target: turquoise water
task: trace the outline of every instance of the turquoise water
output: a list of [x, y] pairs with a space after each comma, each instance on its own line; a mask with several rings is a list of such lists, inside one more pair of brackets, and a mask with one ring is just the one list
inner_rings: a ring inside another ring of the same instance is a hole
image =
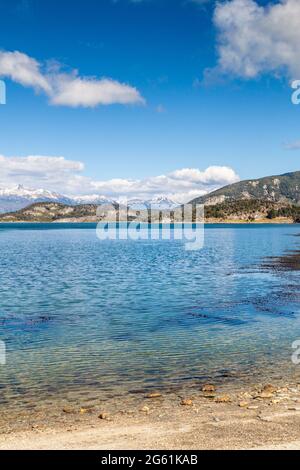
[[0, 229], [0, 340], [5, 341], [7, 349], [7, 365], [0, 367], [0, 407], [24, 409], [58, 400], [107, 399], [137, 394], [153, 389], [178, 389], [182, 387], [197, 387], [205, 381], [243, 383], [271, 376], [275, 379], [298, 374], [300, 367], [291, 363], [292, 342], [300, 337], [300, 279], [298, 270], [278, 269], [276, 261], [268, 258], [284, 255], [287, 250], [298, 249], [300, 227], [295, 225], [212, 225], [205, 228], [205, 248], [199, 251], [185, 251], [182, 241], [98, 241], [93, 224], [56, 225], [52, 224], [1, 224]]

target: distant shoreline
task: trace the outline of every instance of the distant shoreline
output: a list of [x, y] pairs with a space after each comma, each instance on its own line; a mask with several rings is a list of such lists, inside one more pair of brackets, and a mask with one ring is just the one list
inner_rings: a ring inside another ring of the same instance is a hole
[[[224, 224], [233, 225], [259, 225], [263, 224], [274, 225], [282, 225], [286, 224], [291, 225], [300, 225], [289, 218], [276, 218], [274, 219], [259, 219], [252, 221], [240, 219], [226, 219], [222, 220], [218, 219], [206, 219], [203, 225], [220, 225]], [[61, 219], [63, 220], [46, 221], [22, 220], [6, 221], [0, 220], [0, 225], [9, 224], [52, 224], [85, 224], [112, 223], [116, 222], [107, 220], [103, 221], [87, 220], [71, 220]], [[159, 222], [154, 222], [153, 225], [169, 225], [167, 222], [157, 223]], [[182, 225], [182, 222], [174, 222], [170, 224], [171, 225]], [[127, 223], [135, 222], [142, 224], [147, 224], [147, 222], [132, 221]], [[202, 222], [193, 222], [193, 226], [194, 225], [198, 224]], [[120, 221], [119, 224], [126, 223], [126, 221]], [[188, 222], [188, 224], [192, 224], [192, 222]]]

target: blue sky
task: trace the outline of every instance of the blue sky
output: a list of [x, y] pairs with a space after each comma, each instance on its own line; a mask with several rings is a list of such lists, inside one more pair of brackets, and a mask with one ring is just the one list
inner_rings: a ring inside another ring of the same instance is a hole
[[[290, 80], [300, 78], [300, 57], [295, 49], [298, 38], [296, 19], [300, 23], [300, 9], [295, 0], [276, 2], [245, 0], [221, 2], [217, 14], [215, 1], [179, 0], [79, 0], [72, 2], [65, 0], [2, 0], [0, 6], [1, 25], [0, 38], [0, 75], [7, 85], [7, 106], [0, 106], [0, 154], [2, 158], [2, 176], [0, 163], [0, 185], [27, 184], [72, 193], [118, 193], [118, 179], [121, 194], [141, 194], [145, 186], [145, 193], [154, 194], [202, 193], [240, 178], [252, 178], [299, 169], [300, 141], [300, 107], [291, 104]], [[77, 77], [76, 86], [95, 83], [95, 89], [74, 88], [77, 98], [62, 89], [61, 81], [70, 83], [70, 77]], [[103, 105], [103, 76], [115, 87], [111, 103]], [[239, 12], [243, 8], [249, 8], [250, 37], [244, 37], [243, 17]], [[290, 22], [291, 36], [275, 27], [277, 17]], [[259, 26], [264, 30], [262, 43], [256, 43]], [[226, 14], [233, 20], [230, 28], [224, 26]], [[31, 74], [25, 83], [20, 74], [28, 73], [27, 65]], [[86, 92], [97, 93], [86, 103]], [[279, 50], [278, 42], [284, 43], [286, 54]], [[24, 64], [24, 56], [37, 65]], [[41, 157], [33, 162], [25, 159], [29, 156]], [[17, 50], [22, 56], [7, 56]], [[179, 172], [183, 169], [192, 169], [191, 174]], [[212, 167], [220, 167], [218, 174], [217, 169], [204, 172]], [[293, 143], [294, 151], [286, 148]], [[225, 45], [222, 53], [220, 41]]]

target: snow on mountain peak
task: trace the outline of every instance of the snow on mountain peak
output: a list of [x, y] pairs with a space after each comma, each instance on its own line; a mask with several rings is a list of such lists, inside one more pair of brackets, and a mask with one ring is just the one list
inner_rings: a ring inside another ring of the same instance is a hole
[[42, 197], [44, 197], [48, 199], [57, 199], [64, 196], [57, 194], [57, 193], [42, 189], [37, 189], [27, 188], [20, 184], [19, 185], [9, 188], [0, 189], [0, 197], [6, 196], [7, 197], [16, 197], [23, 198], [36, 199]]
[[[126, 202], [121, 198], [117, 200], [103, 195], [96, 194], [90, 195], [85, 195], [69, 197], [58, 193], [43, 189], [37, 189], [27, 188], [21, 184], [20, 184], [13, 187], [0, 189], [0, 212], [8, 212], [18, 210], [36, 202], [47, 202], [52, 201], [71, 205], [86, 204], [113, 204], [118, 203], [123, 204]], [[146, 208], [150, 208], [160, 210], [170, 210], [178, 206], [178, 204], [164, 195], [159, 195], [147, 200], [136, 198], [126, 200], [127, 205], [132, 209], [141, 210]]]

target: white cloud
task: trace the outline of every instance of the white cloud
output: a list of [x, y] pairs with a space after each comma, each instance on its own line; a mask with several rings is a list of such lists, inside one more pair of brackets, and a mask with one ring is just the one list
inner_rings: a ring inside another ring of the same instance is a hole
[[137, 89], [110, 79], [102, 79], [98, 80], [93, 78], [81, 78], [77, 76], [64, 74], [58, 74], [53, 81], [53, 92], [51, 98], [51, 102], [56, 105], [64, 105], [72, 107], [76, 107], [80, 106], [87, 107], [94, 107], [100, 104], [104, 105], [108, 105], [116, 103], [121, 104], [143, 104], [144, 102]]
[[299, 150], [300, 148], [300, 141], [298, 141], [300, 140], [288, 143], [285, 144], [284, 147], [286, 150]]
[[164, 195], [180, 202], [186, 202], [197, 196], [205, 194], [219, 187], [236, 182], [240, 179], [231, 168], [219, 166], [212, 166], [203, 171], [196, 168], [180, 169], [165, 175], [161, 175], [140, 179], [128, 179], [116, 178], [108, 180], [100, 180], [89, 178], [83, 174], [84, 164], [77, 161], [68, 160], [63, 157], [42, 156], [12, 157], [0, 156], [0, 187], [5, 188], [21, 184], [28, 187], [46, 189], [69, 195], [80, 195], [97, 194], [115, 198], [126, 197], [130, 198], [134, 197], [146, 199], [161, 195]]
[[175, 171], [170, 175], [176, 180], [183, 180], [191, 182], [197, 184], [214, 184], [215, 181], [217, 181], [221, 184], [227, 184], [228, 181], [233, 182], [237, 177], [236, 173], [229, 167], [212, 166], [203, 171], [193, 168], [187, 168]]
[[4, 52], [0, 51], [0, 76], [7, 77], [16, 82], [24, 86], [32, 87], [39, 90], [42, 90], [47, 93], [51, 93], [51, 87], [47, 80], [40, 71], [40, 64], [34, 59], [18, 51], [12, 52]]
[[232, 0], [217, 4], [214, 15], [214, 21], [218, 34], [218, 63], [215, 71], [208, 70], [208, 75], [214, 76], [214, 71], [223, 74], [228, 74], [249, 79], [257, 77], [263, 73], [284, 74], [291, 78], [300, 76], [300, 0], [282, 0], [278, 3], [260, 7], [255, 0]]
[[0, 154], [0, 163], [1, 177], [5, 172], [8, 173], [21, 172], [38, 175], [43, 174], [62, 172], [80, 172], [84, 170], [84, 164], [81, 162], [68, 160], [63, 157], [34, 156], [20, 157], [6, 157]]
[[75, 183], [79, 186], [79, 181], [84, 178], [81, 174], [84, 169], [84, 164], [77, 161], [68, 160], [63, 157], [41, 156], [13, 157], [7, 157], [0, 154], [0, 187], [4, 188], [13, 186], [17, 184], [22, 184], [26, 186], [37, 188], [42, 187], [46, 189], [51, 188], [64, 189], [64, 184], [70, 185], [70, 189]]
[[50, 69], [43, 67], [39, 62], [23, 53], [17, 51], [13, 52], [0, 52], [0, 77], [6, 77], [24, 86], [31, 87], [38, 91], [43, 91], [49, 98], [51, 104], [68, 106], [73, 107], [94, 107], [100, 105], [123, 104], [143, 104], [146, 102], [136, 88], [109, 78], [80, 77], [75, 69], [69, 73], [62, 73], [59, 63]]

